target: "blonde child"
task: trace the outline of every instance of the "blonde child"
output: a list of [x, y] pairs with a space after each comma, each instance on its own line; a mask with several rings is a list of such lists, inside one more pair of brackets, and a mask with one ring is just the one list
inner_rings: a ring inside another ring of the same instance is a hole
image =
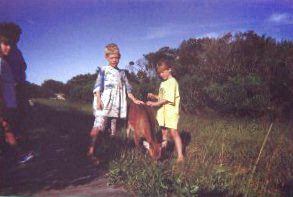
[[172, 137], [175, 143], [176, 148], [178, 156], [177, 161], [178, 162], [184, 161], [184, 157], [182, 151], [182, 141], [177, 129], [178, 122], [179, 118], [179, 109], [180, 99], [179, 90], [179, 86], [175, 78], [172, 76], [170, 62], [163, 60], [158, 63], [157, 68], [157, 72], [160, 77], [164, 80], [160, 85], [159, 91], [159, 95], [155, 95], [151, 93], [148, 93], [148, 98], [157, 100], [156, 102], [150, 101], [146, 102], [148, 106], [159, 107], [157, 114], [157, 120], [159, 125], [162, 129], [162, 136], [163, 140], [162, 143], [162, 147], [167, 147], [168, 131], [169, 130]]
[[94, 88], [93, 92], [94, 96], [93, 106], [95, 119], [93, 127], [90, 133], [91, 139], [91, 143], [87, 155], [95, 159], [94, 155], [95, 145], [96, 140], [100, 131], [104, 130], [107, 123], [109, 122], [111, 126], [111, 134], [113, 137], [116, 133], [116, 129], [117, 119], [121, 119], [126, 118], [127, 114], [127, 104], [126, 97], [130, 98], [134, 103], [139, 104], [143, 104], [143, 102], [137, 99], [132, 95], [131, 91], [131, 87], [126, 76], [125, 71], [118, 68], [118, 64], [120, 59], [120, 53], [119, 49], [117, 45], [112, 43], [105, 46], [105, 57], [108, 62], [108, 66], [101, 67], [98, 71], [99, 71], [97, 79]]

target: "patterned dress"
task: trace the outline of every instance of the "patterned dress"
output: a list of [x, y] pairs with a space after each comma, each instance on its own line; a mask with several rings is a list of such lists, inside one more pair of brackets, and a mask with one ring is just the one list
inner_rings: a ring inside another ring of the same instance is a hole
[[101, 116], [119, 118], [126, 118], [127, 114], [127, 104], [126, 97], [127, 99], [127, 94], [131, 92], [131, 87], [126, 76], [125, 71], [118, 68], [114, 68], [110, 66], [106, 66], [97, 69], [99, 73], [95, 84], [93, 92], [99, 91], [101, 95], [101, 99], [103, 108], [102, 110], [97, 110], [97, 99], [94, 95], [93, 107], [95, 116]]

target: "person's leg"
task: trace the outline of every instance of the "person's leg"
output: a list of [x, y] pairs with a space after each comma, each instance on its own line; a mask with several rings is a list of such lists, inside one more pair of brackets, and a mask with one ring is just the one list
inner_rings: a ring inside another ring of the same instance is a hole
[[163, 148], [167, 147], [168, 139], [168, 129], [166, 127], [162, 127], [162, 148]]
[[182, 152], [183, 148], [182, 141], [178, 131], [176, 130], [178, 129], [171, 129], [171, 135], [175, 143], [176, 148], [178, 156], [177, 161], [182, 161], [184, 160], [183, 151]]
[[106, 122], [107, 122], [107, 117], [101, 116], [96, 116], [95, 118], [94, 125], [90, 132], [90, 136], [91, 140], [89, 148], [87, 155], [89, 156], [93, 156], [94, 154], [96, 141], [98, 136], [100, 132], [100, 131], [104, 130]]
[[90, 144], [89, 149], [87, 154], [89, 155], [87, 156], [91, 156], [94, 155], [94, 152], [96, 140], [98, 135], [100, 131], [100, 129], [95, 127], [93, 127], [90, 132], [91, 141]]
[[27, 132], [28, 128], [28, 124], [29, 120], [28, 118], [30, 106], [29, 105], [28, 99], [27, 92], [25, 89], [25, 85], [23, 84], [18, 84], [16, 87], [16, 94], [18, 110], [18, 137], [20, 137], [26, 143], [30, 143], [28, 142], [27, 142], [29, 137]]

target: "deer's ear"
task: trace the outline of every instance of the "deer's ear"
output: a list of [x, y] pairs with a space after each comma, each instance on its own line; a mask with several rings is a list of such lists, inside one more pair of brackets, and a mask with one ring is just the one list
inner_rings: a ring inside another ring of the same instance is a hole
[[143, 145], [148, 151], [150, 149], [150, 145], [147, 141], [143, 141]]

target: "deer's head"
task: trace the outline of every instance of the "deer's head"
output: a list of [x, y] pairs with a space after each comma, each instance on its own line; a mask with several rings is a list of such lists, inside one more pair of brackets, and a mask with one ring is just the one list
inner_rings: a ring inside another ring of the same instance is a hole
[[150, 143], [146, 141], [143, 141], [143, 145], [147, 150], [150, 156], [153, 160], [159, 160], [161, 156], [161, 151], [162, 147], [160, 143]]

